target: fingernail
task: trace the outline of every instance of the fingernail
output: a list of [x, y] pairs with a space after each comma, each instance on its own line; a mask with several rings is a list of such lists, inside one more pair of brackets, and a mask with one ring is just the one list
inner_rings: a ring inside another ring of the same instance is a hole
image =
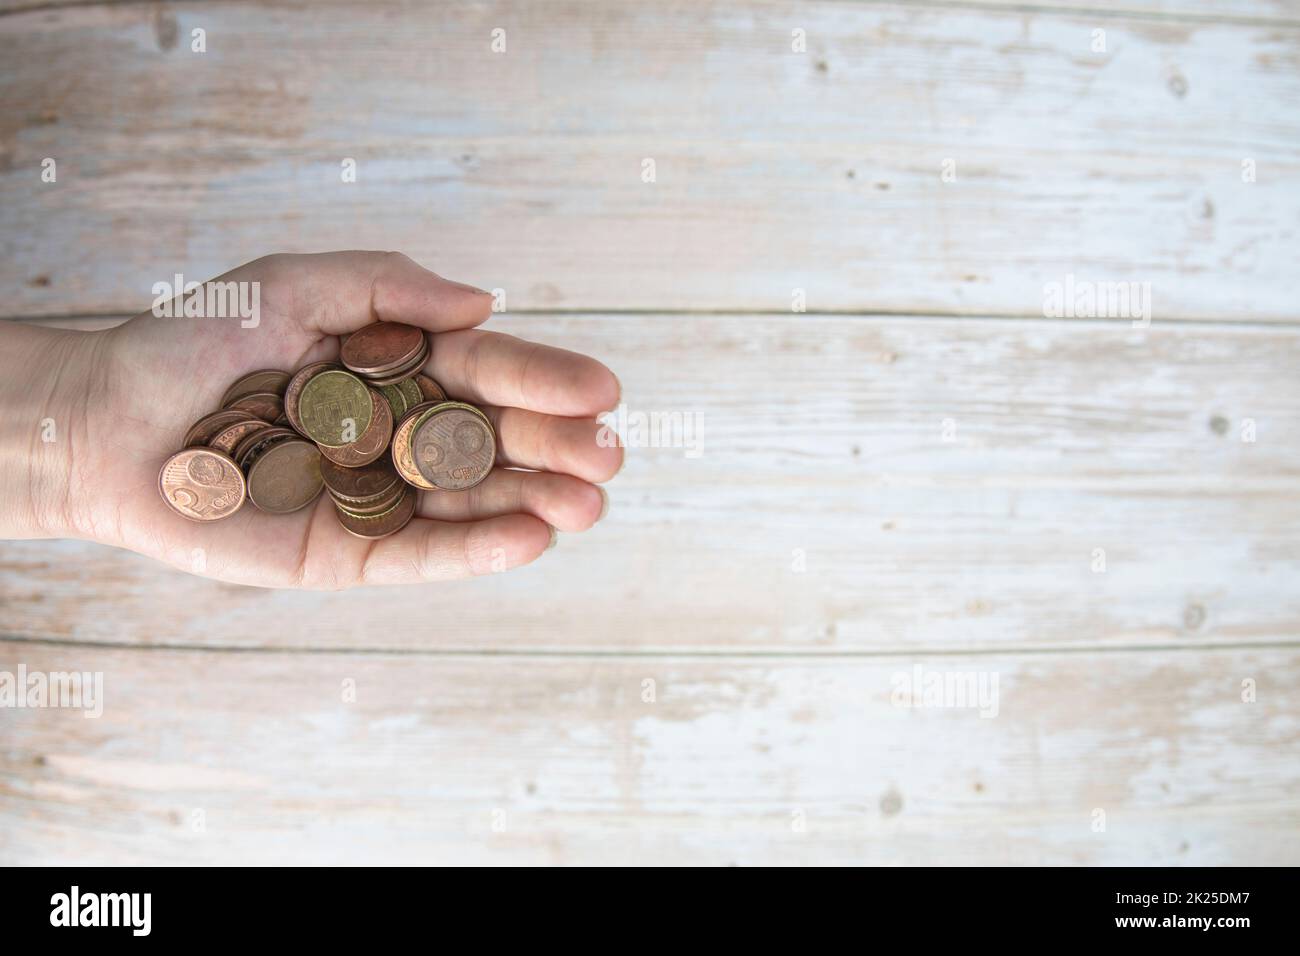
[[596, 522], [598, 523], [606, 517], [610, 508], [610, 499], [608, 493], [604, 488], [597, 486], [597, 489], [602, 498], [602, 507]]
[[615, 379], [617, 388], [616, 405], [621, 403], [623, 394], [623, 387], [620, 379], [617, 375], [611, 371], [611, 373]]
[[549, 550], [555, 547], [558, 542], [558, 532], [554, 527], [550, 527], [550, 541], [546, 549]]

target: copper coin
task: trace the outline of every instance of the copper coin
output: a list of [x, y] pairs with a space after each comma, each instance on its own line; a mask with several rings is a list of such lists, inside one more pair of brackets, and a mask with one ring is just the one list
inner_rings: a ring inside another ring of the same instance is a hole
[[230, 456], [218, 451], [204, 448], [188, 448], [173, 455], [162, 465], [159, 477], [159, 488], [165, 502], [176, 513], [191, 520], [202, 521], [218, 520], [234, 513], [243, 503], [246, 493], [246, 483], [243, 475]]
[[397, 384], [418, 374], [427, 362], [429, 354], [427, 343], [410, 361], [394, 369], [381, 373], [371, 373], [363, 376], [369, 383], [376, 386]]
[[232, 458], [238, 464], [243, 456], [260, 438], [264, 434], [270, 432], [278, 426], [263, 423], [262, 428], [252, 430], [241, 439], [229, 453]]
[[319, 466], [324, 484], [331, 494], [347, 503], [364, 504], [372, 503], [376, 499], [381, 499], [402, 483], [401, 479], [388, 457], [382, 457], [364, 467], [354, 468], [345, 467], [323, 458]]
[[394, 507], [399, 502], [400, 498], [410, 490], [407, 485], [399, 481], [396, 487], [372, 504], [359, 505], [342, 499], [335, 495], [330, 495], [335, 505], [337, 510], [356, 517], [371, 517], [387, 511]]
[[441, 386], [431, 377], [423, 373], [419, 373], [412, 379], [420, 391], [424, 401], [443, 401], [447, 399], [447, 395]]
[[368, 426], [355, 442], [341, 446], [320, 446], [322, 454], [336, 463], [348, 467], [359, 467], [371, 463], [381, 456], [388, 447], [392, 435], [393, 419], [391, 408], [378, 392], [371, 388], [370, 393], [373, 405], [373, 413]]
[[382, 494], [363, 501], [343, 497], [329, 491], [329, 494], [338, 509], [352, 515], [363, 517], [381, 514], [398, 504], [402, 496], [408, 492], [408, 486], [399, 479], [391, 487]]
[[252, 394], [236, 399], [227, 406], [231, 410], [239, 410], [268, 422], [273, 422], [284, 414], [284, 403], [280, 394], [268, 392], [262, 392]]
[[319, 362], [307, 365], [297, 371], [286, 385], [284, 393], [284, 411], [290, 425], [300, 433], [305, 434], [299, 414], [299, 400], [303, 389], [309, 380], [315, 375], [325, 371], [341, 369], [337, 363], [329, 362]]
[[323, 485], [320, 467], [321, 455], [315, 444], [295, 437], [271, 444], [250, 464], [247, 480], [248, 499], [262, 511], [277, 514], [291, 513], [307, 506], [319, 496]]
[[246, 417], [243, 421], [234, 424], [222, 430], [208, 442], [208, 446], [233, 456], [233, 451], [243, 439], [254, 432], [270, 427], [265, 421], [257, 418]]
[[336, 507], [337, 516], [344, 529], [355, 536], [366, 538], [380, 538], [394, 533], [406, 526], [414, 515], [418, 497], [418, 492], [403, 489], [403, 493], [396, 505], [385, 512], [372, 516], [356, 516]]
[[378, 322], [362, 328], [351, 335], [341, 347], [340, 358], [344, 366], [356, 373], [369, 375], [382, 374], [406, 365], [428, 345], [423, 330], [414, 326], [389, 322]]
[[222, 410], [205, 416], [189, 428], [182, 443], [184, 447], [206, 446], [210, 440], [226, 428], [249, 418], [248, 414], [240, 411]]
[[429, 403], [435, 411], [441, 411], [454, 408], [461, 409], [472, 413], [476, 415], [484, 422], [495, 437], [495, 429], [487, 415], [480, 408], [468, 403], [449, 399], [441, 402], [433, 403]]
[[493, 430], [481, 413], [466, 408], [438, 406], [416, 429], [411, 440], [412, 456], [419, 473], [429, 482], [441, 490], [458, 491], [473, 487], [487, 477], [495, 460], [496, 444]]
[[228, 406], [233, 402], [248, 395], [267, 392], [282, 395], [290, 378], [290, 373], [278, 370], [269, 369], [252, 372], [240, 378], [228, 388], [220, 403], [223, 408]]
[[273, 426], [251, 434], [241, 441], [234, 451], [231, 456], [245, 473], [251, 465], [255, 456], [266, 449], [269, 444], [289, 438], [295, 438], [299, 437], [289, 428]]
[[411, 437], [416, 427], [423, 421], [425, 417], [437, 404], [429, 401], [416, 406], [409, 411], [395, 431], [392, 443], [391, 456], [395, 468], [404, 481], [418, 488], [431, 491], [436, 490], [435, 486], [425, 480], [416, 467], [412, 456]]

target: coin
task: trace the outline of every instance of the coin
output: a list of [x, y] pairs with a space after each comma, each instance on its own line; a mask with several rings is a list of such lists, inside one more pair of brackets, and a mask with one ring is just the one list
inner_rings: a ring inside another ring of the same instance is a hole
[[227, 389], [220, 403], [224, 409], [239, 398], [256, 393], [267, 392], [279, 395], [284, 393], [285, 388], [290, 379], [290, 373], [278, 370], [270, 369], [252, 372], [240, 378]]
[[408, 486], [398, 478], [382, 493], [363, 499], [351, 498], [337, 494], [332, 491], [329, 492], [338, 510], [359, 517], [376, 516], [394, 507], [408, 490]]
[[321, 455], [315, 445], [295, 437], [273, 443], [252, 461], [247, 476], [247, 492], [249, 500], [262, 511], [277, 514], [291, 513], [307, 506], [319, 496], [323, 485], [320, 467]]
[[394, 421], [400, 420], [411, 403], [407, 399], [399, 385], [385, 385], [378, 389], [390, 406]]
[[357, 517], [371, 517], [387, 511], [396, 505], [402, 496], [408, 492], [409, 488], [405, 483], [399, 481], [395, 487], [372, 503], [360, 504], [344, 500], [335, 495], [331, 495], [338, 511]]
[[367, 374], [362, 376], [372, 384], [377, 386], [393, 384], [397, 384], [418, 374], [427, 362], [429, 351], [426, 339], [426, 343], [411, 360], [391, 370], [380, 373]]
[[205, 416], [189, 428], [182, 443], [183, 447], [206, 446], [212, 438], [229, 426], [248, 419], [249, 415], [241, 411], [223, 410]]
[[239, 442], [252, 433], [269, 427], [266, 421], [258, 418], [247, 417], [242, 421], [238, 422], [222, 430], [208, 442], [208, 446], [231, 455]]
[[412, 456], [418, 472], [430, 483], [441, 490], [456, 491], [469, 489], [487, 477], [495, 460], [496, 444], [492, 428], [481, 413], [462, 407], [445, 407], [449, 402], [430, 411], [426, 419], [415, 429], [411, 440]]
[[349, 467], [359, 467], [374, 461], [381, 456], [388, 447], [392, 434], [393, 418], [391, 408], [379, 393], [371, 389], [370, 395], [374, 412], [368, 427], [354, 442], [337, 447], [321, 445], [321, 453], [334, 462]]
[[428, 345], [423, 330], [414, 326], [389, 322], [379, 322], [364, 327], [351, 335], [341, 347], [340, 358], [345, 367], [356, 373], [370, 375], [381, 375], [408, 364]]
[[330, 370], [339, 370], [341, 366], [331, 362], [318, 362], [303, 367], [292, 376], [285, 388], [284, 395], [284, 411], [290, 425], [299, 432], [305, 434], [299, 415], [299, 400], [303, 389], [309, 380], [317, 374]]
[[353, 442], [366, 431], [374, 414], [374, 404], [371, 391], [359, 378], [345, 371], [329, 370], [315, 375], [304, 386], [299, 399], [298, 414], [305, 434], [321, 445], [340, 446]]
[[283, 398], [278, 393], [263, 392], [250, 394], [235, 400], [228, 405], [227, 409], [242, 411], [268, 422], [273, 422], [284, 414]]
[[395, 386], [385, 386], [388, 387], [395, 387], [399, 389], [403, 395], [408, 409], [421, 402], [426, 400], [422, 390], [416, 380], [418, 372], [416, 377], [405, 379], [400, 382]]
[[431, 377], [423, 373], [415, 375], [413, 380], [420, 391], [425, 401], [443, 401], [447, 399], [447, 395], [440, 385]]
[[263, 435], [270, 432], [278, 426], [263, 423], [262, 427], [249, 432], [236, 444], [229, 454], [234, 461], [238, 464], [245, 453], [255, 445]]
[[412, 456], [411, 437], [415, 428], [437, 404], [430, 402], [418, 405], [411, 409], [403, 420], [395, 430], [391, 450], [391, 458], [395, 468], [404, 481], [420, 489], [432, 491], [437, 489], [423, 477], [416, 467]]
[[246, 493], [246, 483], [243, 475], [230, 457], [222, 452], [204, 448], [187, 448], [171, 456], [162, 466], [159, 477], [159, 488], [165, 503], [180, 516], [197, 521], [209, 521], [221, 519], [234, 513], [243, 503]]
[[271, 444], [286, 439], [299, 437], [290, 429], [285, 427], [272, 426], [251, 434], [241, 441], [232, 454], [232, 458], [246, 474], [256, 456]]
[[401, 496], [396, 504], [387, 511], [371, 516], [356, 516], [336, 507], [337, 516], [344, 529], [355, 536], [366, 538], [381, 538], [399, 531], [408, 524], [415, 512], [418, 496], [417, 492], [403, 488]]
[[342, 499], [345, 504], [365, 505], [383, 497], [401, 484], [401, 479], [388, 457], [382, 457], [367, 465], [357, 468], [344, 467], [325, 458], [320, 461], [321, 476], [327, 490], [337, 499]]
[[461, 409], [472, 413], [480, 418], [487, 426], [495, 437], [495, 431], [491, 421], [486, 414], [478, 407], [468, 403], [449, 399], [439, 402], [423, 403], [434, 411], [444, 411], [450, 409]]
[[169, 508], [193, 520], [211, 520], [233, 513], [247, 499], [265, 513], [287, 513], [308, 506], [325, 488], [344, 528], [355, 535], [374, 539], [395, 532], [411, 520], [418, 504], [418, 490], [463, 490], [474, 486], [490, 472], [496, 457], [496, 430], [486, 415], [472, 404], [448, 400], [442, 387], [423, 371], [431, 350], [430, 338], [417, 328], [381, 322], [343, 339], [356, 375], [331, 362], [316, 362], [292, 373], [266, 369], [243, 376], [222, 397], [226, 407], [199, 420], [185, 433], [185, 449], [168, 459], [159, 475], [159, 488]]

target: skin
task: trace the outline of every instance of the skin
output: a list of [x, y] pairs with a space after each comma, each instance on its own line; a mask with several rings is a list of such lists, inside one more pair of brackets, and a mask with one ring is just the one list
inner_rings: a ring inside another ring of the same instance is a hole
[[[603, 515], [607, 498], [597, 484], [611, 479], [622, 465], [622, 449], [598, 444], [596, 415], [618, 405], [620, 386], [610, 370], [589, 357], [476, 328], [491, 315], [491, 294], [439, 277], [398, 253], [342, 252], [316, 255], [273, 255], [236, 268], [218, 281], [260, 281], [260, 324], [245, 329], [238, 318], [166, 318], [146, 312], [107, 332], [76, 332], [0, 323], [0, 497], [0, 538], [75, 537], [122, 547], [219, 580], [259, 586], [328, 589], [453, 579], [517, 567], [535, 560], [554, 542], [554, 532], [586, 531]], [[452, 395], [481, 406], [495, 424], [499, 441], [497, 467], [485, 482], [466, 492], [421, 493], [416, 519], [395, 536], [367, 542], [342, 531], [328, 496], [294, 515], [270, 516], [247, 504], [228, 519], [200, 524], [180, 517], [164, 504], [156, 488], [160, 464], [181, 446], [187, 426], [217, 408], [226, 386], [245, 373], [265, 368], [290, 370], [339, 357], [338, 336], [379, 320], [417, 325], [431, 332], [431, 358], [424, 369]], [[48, 422], [53, 423], [55, 441], [42, 441]]]

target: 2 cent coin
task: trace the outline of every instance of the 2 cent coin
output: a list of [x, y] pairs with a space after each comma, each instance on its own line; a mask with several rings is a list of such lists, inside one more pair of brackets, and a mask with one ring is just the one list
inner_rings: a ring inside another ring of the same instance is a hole
[[227, 517], [239, 508], [245, 499], [246, 487], [244, 476], [230, 456], [215, 450], [204, 448], [188, 448], [171, 456], [162, 466], [159, 477], [159, 487], [165, 503], [178, 514], [188, 519], [198, 521], [211, 521]]
[[412, 457], [421, 476], [440, 490], [457, 491], [466, 490], [478, 484], [488, 476], [495, 460], [496, 444], [492, 428], [479, 412], [461, 407], [437, 407], [415, 430], [411, 438]]

